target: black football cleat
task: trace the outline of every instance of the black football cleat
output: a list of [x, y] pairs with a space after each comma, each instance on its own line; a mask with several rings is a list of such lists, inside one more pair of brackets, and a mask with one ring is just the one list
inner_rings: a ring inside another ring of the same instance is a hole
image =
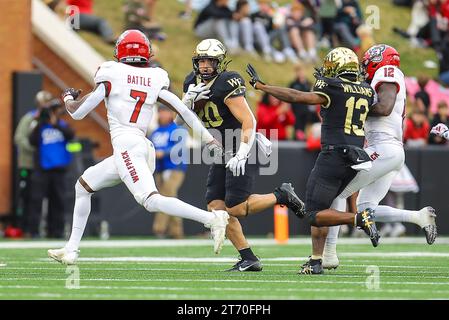
[[365, 231], [365, 233], [369, 236], [373, 246], [377, 248], [379, 240], [380, 239], [380, 235], [378, 231], [373, 217], [374, 213], [373, 209], [368, 208], [363, 211], [357, 213], [356, 216], [356, 227]]
[[260, 261], [261, 260], [248, 260], [240, 259], [233, 267], [225, 271], [230, 272], [258, 272], [262, 271], [263, 267]]
[[294, 189], [290, 183], [283, 183], [281, 186], [275, 189], [275, 193], [279, 193], [281, 199], [279, 202], [280, 205], [285, 205], [292, 210], [297, 217], [302, 219], [305, 215], [305, 206], [303, 201], [298, 197], [294, 191]]
[[322, 265], [322, 260], [320, 259], [313, 259], [310, 257], [309, 256], [309, 260], [301, 266], [301, 268], [298, 273], [299, 274], [323, 274], [324, 272]]

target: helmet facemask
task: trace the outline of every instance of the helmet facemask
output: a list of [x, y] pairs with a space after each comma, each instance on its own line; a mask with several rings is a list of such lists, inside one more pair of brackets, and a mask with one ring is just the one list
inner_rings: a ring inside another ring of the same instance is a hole
[[[193, 67], [195, 74], [201, 78], [201, 79], [206, 81], [210, 80], [214, 78], [220, 73], [224, 71], [220, 66], [221, 65], [220, 60], [220, 59], [216, 57], [211, 57], [197, 56], [192, 58]], [[211, 66], [213, 70], [211, 73], [202, 73], [200, 72], [199, 61], [204, 59], [208, 59], [212, 62], [212, 66]]]
[[[225, 71], [229, 62], [226, 58], [226, 49], [223, 44], [219, 41], [215, 39], [205, 39], [198, 44], [193, 55], [192, 60], [193, 67], [195, 74], [203, 80], [207, 81], [213, 79], [221, 73]], [[199, 66], [199, 61], [203, 59], [210, 59], [213, 63], [212, 62], [213, 73], [201, 74]]]

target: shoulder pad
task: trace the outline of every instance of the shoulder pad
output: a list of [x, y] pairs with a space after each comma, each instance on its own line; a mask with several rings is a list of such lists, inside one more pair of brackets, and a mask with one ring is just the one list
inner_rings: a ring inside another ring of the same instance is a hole
[[231, 71], [232, 72], [225, 72], [220, 74], [216, 81], [217, 92], [223, 100], [223, 101], [232, 96], [244, 96], [246, 92], [245, 82], [243, 78], [241, 77], [239, 73]]
[[162, 85], [161, 86], [162, 89], [168, 89], [170, 85], [170, 81], [169, 76], [167, 71], [159, 67], [157, 67], [153, 69], [156, 69], [160, 74], [160, 78], [159, 78]]
[[114, 69], [114, 68], [117, 64], [117, 62], [113, 61], [107, 61], [103, 63], [102, 63], [97, 70], [95, 75], [94, 78], [95, 83], [99, 83], [107, 81], [110, 81], [112, 77], [112, 73]]

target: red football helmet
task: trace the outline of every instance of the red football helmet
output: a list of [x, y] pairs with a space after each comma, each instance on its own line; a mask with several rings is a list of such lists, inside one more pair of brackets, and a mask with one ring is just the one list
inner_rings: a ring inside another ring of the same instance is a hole
[[381, 45], [376, 45], [367, 50], [362, 60], [362, 68], [364, 72], [366, 81], [371, 81], [373, 78], [376, 71], [380, 68], [387, 65], [400, 66], [400, 56], [397, 50], [390, 46], [383, 44], [379, 44]]
[[136, 63], [148, 63], [150, 58], [152, 55], [152, 51], [151, 44], [145, 34], [138, 30], [127, 30], [121, 34], [116, 43], [114, 52], [114, 56], [119, 62], [135, 64]]

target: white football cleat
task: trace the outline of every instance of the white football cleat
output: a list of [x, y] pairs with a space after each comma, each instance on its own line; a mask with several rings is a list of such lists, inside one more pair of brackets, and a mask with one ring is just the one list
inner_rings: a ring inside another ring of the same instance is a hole
[[49, 257], [63, 264], [68, 265], [72, 265], [76, 264], [79, 254], [79, 250], [68, 250], [64, 247], [65, 248], [55, 249], [50, 249], [47, 251]]
[[437, 236], [437, 228], [435, 219], [436, 217], [435, 209], [429, 206], [418, 211], [418, 219], [417, 223], [423, 230], [426, 236], [427, 243], [430, 245], [433, 244]]
[[332, 251], [334, 252], [330, 252], [330, 250], [326, 250], [326, 246], [323, 251], [322, 263], [322, 267], [329, 270], [332, 269], [336, 269], [339, 265], [339, 260], [335, 250]]
[[212, 212], [215, 216], [210, 222], [205, 224], [205, 227], [211, 228], [211, 233], [214, 240], [214, 253], [219, 254], [222, 248], [225, 238], [226, 231], [226, 227], [228, 223], [229, 215], [226, 211], [222, 210], [212, 210]]

